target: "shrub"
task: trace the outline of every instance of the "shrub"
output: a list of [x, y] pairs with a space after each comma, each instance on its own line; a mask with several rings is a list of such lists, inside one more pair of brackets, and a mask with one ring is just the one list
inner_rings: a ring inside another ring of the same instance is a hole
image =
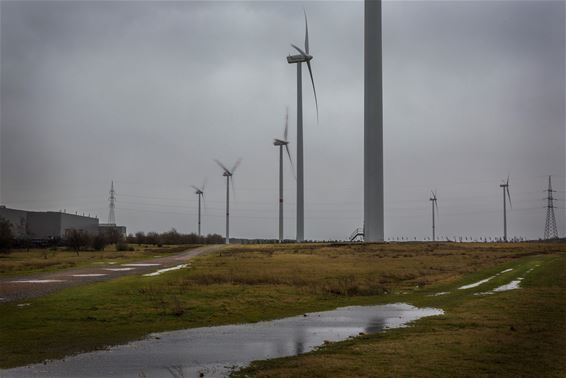
[[129, 251], [129, 245], [126, 243], [122, 242], [118, 242], [116, 245], [116, 250], [119, 251]]
[[11, 226], [10, 222], [4, 218], [0, 218], [0, 253], [8, 253], [12, 245], [14, 237]]
[[92, 241], [92, 247], [97, 251], [103, 251], [107, 244], [107, 242], [103, 235], [98, 235], [94, 237]]

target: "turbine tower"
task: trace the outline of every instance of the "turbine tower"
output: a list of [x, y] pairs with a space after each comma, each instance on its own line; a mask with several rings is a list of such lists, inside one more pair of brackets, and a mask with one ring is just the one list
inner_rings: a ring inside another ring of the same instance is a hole
[[201, 197], [204, 203], [204, 191], [206, 183], [206, 181], [205, 181], [202, 186], [203, 187], [199, 188], [193, 185], [190, 186], [194, 189], [195, 189], [195, 193], [198, 197], [198, 236], [201, 236]]
[[431, 197], [429, 200], [431, 201], [432, 209], [432, 241], [435, 241], [435, 235], [436, 228], [435, 221], [435, 209], [436, 207], [436, 212], [438, 212], [437, 198], [436, 191], [432, 192], [431, 190]]
[[238, 159], [231, 170], [227, 168], [219, 161], [215, 159], [215, 161], [223, 170], [223, 176], [226, 177], [226, 234], [226, 244], [229, 244], [229, 194], [230, 180], [232, 183], [232, 189], [233, 187], [233, 175], [236, 169], [239, 165], [242, 159]]
[[115, 213], [115, 202], [116, 198], [115, 197], [115, 193], [113, 181], [111, 183], [111, 188], [109, 194], [110, 194], [109, 201], [109, 207], [108, 224], [116, 224]]
[[286, 151], [290, 162], [293, 168], [293, 164], [288, 145], [290, 143], [287, 139], [288, 131], [288, 108], [286, 113], [284, 133], [283, 139], [274, 139], [273, 145], [279, 147], [279, 242], [281, 243], [284, 237], [283, 228], [283, 147]]
[[507, 217], [506, 202], [506, 198], [510, 199], [509, 200], [510, 207], [512, 207], [511, 202], [511, 200], [509, 190], [509, 177], [507, 177], [507, 181], [499, 186], [502, 188], [503, 194], [503, 211], [504, 231], [504, 235], [503, 239], [506, 243], [508, 241], [507, 234]]
[[318, 121], [318, 106], [315, 86], [310, 62], [313, 58], [309, 50], [308, 26], [306, 12], [304, 12], [305, 20], [305, 42], [304, 51], [292, 43], [292, 47], [301, 54], [287, 56], [287, 63], [297, 65], [297, 220], [297, 231], [296, 240], [300, 242], [304, 241], [304, 175], [303, 152], [303, 129], [302, 94], [302, 63], [306, 63], [310, 76], [313, 89]]
[[365, 0], [364, 33], [364, 165], [364, 219], [365, 231], [364, 240], [371, 242], [384, 241], [384, 202], [383, 179], [383, 111], [382, 88], [382, 47], [381, 24], [381, 0]]
[[548, 179], [547, 200], [547, 209], [545, 227], [544, 235], [544, 239], [558, 239], [558, 233], [555, 216], [554, 210], [555, 206], [553, 204], [554, 199], [553, 197], [553, 193], [556, 190], [552, 190], [551, 177], [550, 175]]

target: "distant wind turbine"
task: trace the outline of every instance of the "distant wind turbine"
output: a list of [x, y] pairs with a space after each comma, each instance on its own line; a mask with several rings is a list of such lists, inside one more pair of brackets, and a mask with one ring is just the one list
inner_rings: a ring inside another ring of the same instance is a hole
[[201, 188], [199, 188], [193, 185], [190, 186], [194, 189], [195, 189], [195, 193], [198, 197], [198, 236], [201, 236], [201, 196], [204, 203], [204, 191], [206, 183], [206, 179]]
[[297, 232], [296, 239], [300, 242], [304, 241], [304, 180], [303, 147], [303, 122], [302, 99], [302, 63], [306, 63], [308, 68], [313, 89], [318, 122], [318, 105], [311, 65], [311, 61], [313, 57], [310, 53], [309, 49], [308, 26], [306, 12], [304, 12], [305, 20], [305, 43], [304, 50], [291, 43], [291, 46], [301, 54], [287, 56], [288, 64], [297, 64], [297, 221]]
[[432, 192], [431, 190], [431, 197], [429, 200], [431, 201], [432, 209], [432, 241], [435, 241], [435, 231], [436, 227], [435, 220], [435, 208], [437, 213], [438, 212], [438, 208], [436, 191]]
[[232, 181], [232, 186], [234, 189], [233, 176], [234, 172], [241, 162], [241, 159], [238, 159], [231, 170], [227, 168], [219, 161], [215, 159], [214, 161], [223, 169], [223, 176], [226, 177], [226, 185], [227, 183], [226, 192], [226, 244], [229, 244], [229, 193], [230, 181]]
[[287, 109], [283, 139], [274, 139], [273, 145], [279, 147], [279, 242], [281, 243], [284, 237], [283, 234], [283, 148], [285, 148], [292, 168], [293, 164], [291, 156], [288, 145], [290, 143], [287, 139], [288, 131], [288, 109]]
[[507, 220], [506, 199], [506, 194], [509, 201], [510, 207], [512, 208], [511, 200], [509, 190], [509, 177], [508, 175], [507, 180], [504, 184], [499, 185], [502, 189], [503, 193], [503, 209], [504, 231], [504, 235], [503, 239], [506, 243], [508, 241], [507, 236]]

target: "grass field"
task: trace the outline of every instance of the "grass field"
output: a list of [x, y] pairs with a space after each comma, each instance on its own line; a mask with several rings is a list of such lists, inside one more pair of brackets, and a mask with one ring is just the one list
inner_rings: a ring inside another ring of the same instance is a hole
[[78, 256], [75, 252], [64, 248], [46, 249], [17, 249], [8, 254], [0, 254], [0, 276], [6, 276], [30, 274], [78, 267], [88, 265], [94, 262], [109, 261], [115, 261], [119, 263], [142, 259], [150, 258], [156, 255], [169, 253], [180, 252], [193, 247], [197, 247], [200, 245], [188, 246], [170, 246], [156, 247], [152, 245], [144, 245], [130, 244], [134, 251], [116, 251], [116, 245], [109, 245], [102, 251], [81, 251]]
[[[419, 320], [414, 326], [337, 343], [302, 356], [255, 363], [240, 374], [263, 376], [394, 375], [419, 376], [452, 375], [530, 375], [537, 370], [545, 375], [564, 375], [566, 318], [565, 288], [566, 244], [458, 244], [403, 243], [366, 245], [328, 245], [234, 246], [194, 259], [191, 268], [153, 277], [132, 276], [68, 289], [29, 301], [29, 307], [18, 307], [16, 303], [0, 304], [0, 366], [6, 368], [94, 349], [142, 337], [150, 332], [219, 324], [251, 322], [328, 309], [346, 305], [402, 302], [443, 308], [447, 313], [443, 316]], [[522, 289], [485, 296], [475, 296], [471, 293], [496, 287], [520, 275], [525, 277]], [[480, 288], [456, 290], [458, 286], [474, 282], [511, 267], [511, 272], [498, 276]], [[429, 296], [443, 290], [451, 293], [443, 296]]]

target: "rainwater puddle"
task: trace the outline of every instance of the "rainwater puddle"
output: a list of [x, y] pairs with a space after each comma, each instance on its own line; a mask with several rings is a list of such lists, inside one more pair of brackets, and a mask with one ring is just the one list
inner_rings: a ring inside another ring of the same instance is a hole
[[149, 277], [153, 276], [157, 276], [163, 273], [170, 271], [178, 270], [187, 267], [187, 264], [183, 264], [168, 268], [162, 269], [151, 273], [145, 274], [143, 275]]
[[439, 292], [434, 294], [428, 295], [431, 296], [440, 296], [449, 294], [449, 292]]
[[522, 279], [521, 277], [520, 279], [514, 280], [509, 283], [498, 287], [492, 290], [495, 292], [499, 292], [517, 289], [520, 288], [520, 283]]
[[50, 283], [65, 282], [65, 280], [51, 279], [39, 279], [35, 280], [22, 280], [8, 281], [11, 283], [30, 283], [37, 284]]
[[405, 304], [400, 303], [384, 305], [343, 307], [335, 310], [308, 314], [276, 320], [247, 324], [199, 328], [151, 334], [146, 339], [115, 347], [102, 351], [86, 353], [64, 359], [12, 369], [0, 370], [0, 377], [29, 377], [33, 376], [66, 377], [169, 377], [174, 370], [178, 376], [191, 377], [199, 376], [202, 372], [205, 377], [214, 376], [226, 376], [234, 366], [244, 366], [253, 361], [300, 354], [308, 352], [328, 341], [339, 341], [364, 333], [373, 333], [405, 325], [409, 322], [423, 317], [443, 314], [443, 310], [431, 308], [418, 308]]
[[461, 289], [459, 290], [473, 288], [481, 285], [489, 281], [494, 278], [496, 277], [494, 276], [492, 276], [474, 283], [462, 286], [457, 289]]
[[108, 274], [103, 274], [94, 273], [90, 274], [75, 274], [71, 276], [73, 277], [96, 277], [105, 276]]
[[124, 268], [106, 268], [103, 270], [110, 271], [128, 271], [136, 269], [132, 267], [126, 267]]
[[131, 263], [129, 264], [121, 264], [122, 266], [129, 267], [148, 267], [155, 266], [159, 266], [162, 264], [156, 263]]
[[504, 270], [500, 272], [500, 274], [512, 271], [514, 269], [510, 268], [505, 270]]
[[500, 286], [490, 291], [484, 292], [476, 293], [473, 295], [491, 295], [497, 293], [495, 292], [500, 292], [512, 290], [521, 288], [520, 287], [520, 282], [524, 279], [521, 277], [514, 280], [507, 284], [503, 285]]

